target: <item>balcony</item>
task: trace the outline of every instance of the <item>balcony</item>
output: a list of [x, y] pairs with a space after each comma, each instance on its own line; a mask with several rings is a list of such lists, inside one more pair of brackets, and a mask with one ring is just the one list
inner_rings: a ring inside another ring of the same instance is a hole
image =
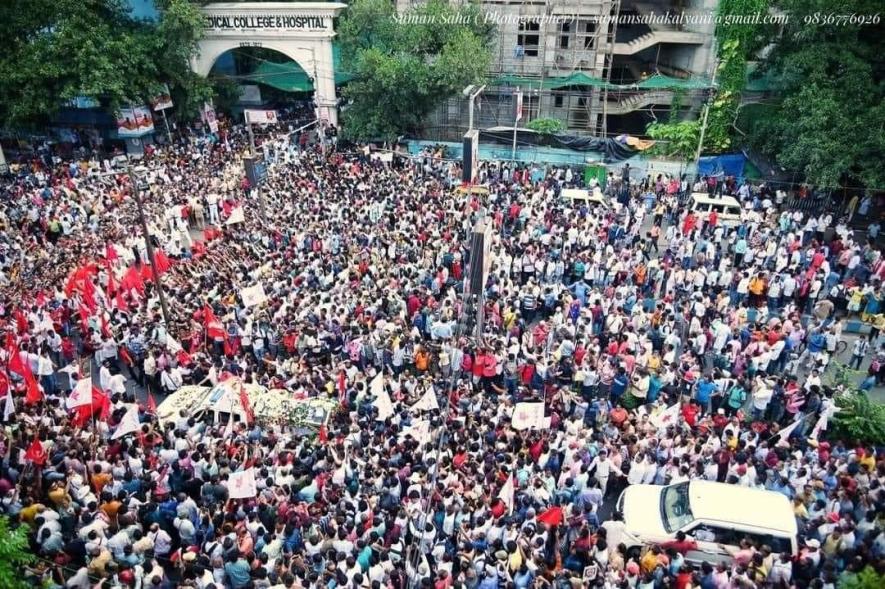
[[616, 42], [613, 47], [613, 53], [617, 55], [634, 55], [644, 50], [659, 44], [681, 44], [702, 45], [707, 42], [708, 36], [700, 33], [672, 30], [660, 30], [658, 31], [651, 31], [631, 40], [624, 42]]

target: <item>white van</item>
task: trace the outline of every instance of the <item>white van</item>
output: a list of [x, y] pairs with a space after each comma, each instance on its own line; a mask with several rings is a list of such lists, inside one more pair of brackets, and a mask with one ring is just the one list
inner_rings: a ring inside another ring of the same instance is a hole
[[797, 551], [797, 523], [789, 500], [784, 494], [723, 483], [696, 480], [667, 486], [649, 485], [630, 485], [620, 496], [616, 505], [616, 519], [603, 523], [608, 533], [608, 544], [614, 546], [623, 543], [634, 552], [649, 544], [662, 544], [676, 539], [677, 533], [681, 531], [696, 542], [697, 549], [688, 551], [685, 559], [694, 564], [704, 562], [730, 562], [732, 553], [738, 550], [740, 541], [746, 538], [755, 545], [768, 545], [776, 555], [783, 552], [795, 555]]
[[561, 190], [561, 198], [565, 201], [576, 207], [585, 202], [589, 205], [594, 204], [598, 204], [608, 208], [609, 204], [597, 185], [592, 191], [584, 189], [578, 189], [570, 188]]
[[736, 199], [730, 196], [723, 196], [715, 198], [709, 196], [705, 193], [692, 193], [687, 207], [696, 214], [699, 219], [707, 221], [711, 211], [716, 211], [718, 219], [718, 223], [726, 227], [734, 227], [740, 225], [742, 221], [741, 215], [742, 211], [740, 204]]

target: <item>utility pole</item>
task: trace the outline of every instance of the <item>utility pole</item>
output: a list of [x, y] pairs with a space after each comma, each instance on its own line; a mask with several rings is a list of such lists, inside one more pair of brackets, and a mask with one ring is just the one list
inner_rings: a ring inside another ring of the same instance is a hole
[[515, 112], [513, 132], [512, 153], [511, 159], [515, 164], [516, 158], [518, 124], [522, 116], [523, 95], [521, 89], [517, 87], [515, 95]]
[[163, 117], [167, 138], [169, 145], [171, 146], [173, 142], [167, 116], [164, 108], [161, 112]]
[[157, 291], [160, 303], [162, 313], [167, 332], [171, 329], [171, 324], [170, 317], [163, 288], [155, 261], [154, 249], [149, 232], [141, 198], [137, 172], [127, 163], [127, 171], [133, 190], [133, 196], [135, 200], [140, 223], [153, 278]]
[[483, 92], [486, 87], [485, 85], [480, 86], [478, 89], [474, 90], [472, 85], [466, 88], [464, 92], [468, 97], [469, 110], [468, 111], [469, 116], [468, 125], [468, 131], [473, 130], [474, 124], [474, 110], [476, 98]]
[[[248, 110], [244, 115], [246, 119], [248, 134], [250, 142], [250, 153], [254, 161], [257, 161], [258, 157], [255, 145], [255, 141], [253, 131], [252, 124], [248, 116]], [[255, 182], [255, 186], [250, 187], [256, 191], [256, 196], [258, 201], [260, 213], [264, 221], [268, 222], [263, 195], [260, 189], [259, 182]]]
[[716, 91], [715, 87], [718, 70], [719, 61], [715, 58], [716, 44], [714, 40], [711, 50], [714, 56], [713, 65], [713, 73], [711, 79], [711, 91], [713, 94], [709, 96], [705, 104], [698, 144], [695, 157], [696, 179], [700, 176], [698, 167], [707, 125], [710, 106]]

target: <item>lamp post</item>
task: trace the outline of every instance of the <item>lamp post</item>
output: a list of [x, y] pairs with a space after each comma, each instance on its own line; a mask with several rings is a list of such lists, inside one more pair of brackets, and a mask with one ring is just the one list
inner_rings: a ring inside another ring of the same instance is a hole
[[151, 269], [153, 279], [156, 286], [162, 314], [167, 331], [171, 328], [171, 322], [163, 288], [155, 261], [154, 249], [149, 232], [140, 193], [138, 171], [127, 163], [127, 173], [133, 188], [133, 197], [136, 203], [138, 217], [146, 247], [147, 254]]

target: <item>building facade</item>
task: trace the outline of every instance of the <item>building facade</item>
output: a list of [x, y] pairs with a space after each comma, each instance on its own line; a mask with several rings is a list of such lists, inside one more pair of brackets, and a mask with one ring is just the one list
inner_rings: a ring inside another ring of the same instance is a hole
[[[680, 118], [696, 115], [708, 87], [715, 61], [713, 42], [715, 26], [712, 19], [719, 0], [481, 0], [482, 11], [498, 26], [488, 85], [477, 106], [476, 125], [483, 128], [513, 125], [513, 96], [517, 87], [523, 92], [523, 124], [538, 117], [559, 119], [571, 133], [606, 137], [623, 133], [642, 134], [650, 121], [667, 120], [674, 105]], [[461, 96], [451, 98], [428, 119], [426, 127], [427, 136], [455, 140], [467, 129], [467, 103]], [[401, 13], [422, 0], [396, 0]]]

